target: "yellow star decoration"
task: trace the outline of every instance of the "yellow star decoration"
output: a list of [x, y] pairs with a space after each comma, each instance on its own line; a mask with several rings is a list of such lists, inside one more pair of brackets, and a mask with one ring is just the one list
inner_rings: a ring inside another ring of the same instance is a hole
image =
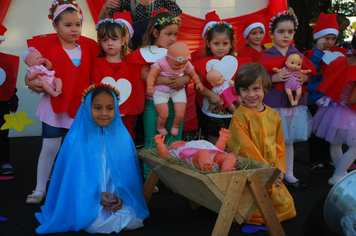
[[275, 44], [273, 38], [271, 43], [268, 43], [264, 44], [265, 48], [268, 49], [274, 46]]
[[25, 111], [22, 111], [15, 114], [5, 114], [4, 116], [5, 122], [3, 126], [2, 125], [1, 130], [4, 130], [12, 128], [13, 128], [21, 133], [26, 125], [30, 125], [35, 123], [36, 122], [32, 120], [28, 118], [27, 119], [27, 115]]

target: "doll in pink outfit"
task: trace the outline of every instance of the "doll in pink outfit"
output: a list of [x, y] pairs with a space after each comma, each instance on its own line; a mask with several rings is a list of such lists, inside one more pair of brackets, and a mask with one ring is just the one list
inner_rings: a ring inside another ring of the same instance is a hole
[[212, 64], [211, 69], [211, 70], [207, 72], [206, 77], [207, 81], [213, 86], [212, 89], [215, 93], [219, 95], [224, 101], [219, 104], [218, 109], [221, 110], [228, 108], [231, 112], [235, 112], [237, 105], [238, 107], [241, 103], [240, 98], [238, 94], [234, 93], [234, 81], [229, 79], [226, 79], [219, 71], [214, 69]]
[[[291, 73], [289, 79], [285, 82], [284, 87], [289, 99], [292, 106], [297, 106], [302, 92], [302, 83], [298, 82], [299, 78], [294, 75], [294, 72], [300, 72], [304, 74], [310, 73], [312, 71], [310, 70], [301, 70], [302, 62], [300, 55], [296, 54], [291, 54], [287, 59], [285, 63], [286, 67], [281, 68], [283, 69], [273, 68], [274, 72], [278, 73], [282, 71], [283, 70], [285, 70]], [[292, 91], [296, 91], [296, 95], [295, 100], [292, 93]]]
[[169, 98], [171, 98], [174, 104], [175, 117], [174, 118], [171, 130], [171, 134], [174, 136], [178, 136], [179, 127], [183, 120], [185, 113], [187, 100], [185, 90], [184, 88], [179, 90], [171, 89], [166, 85], [154, 85], [156, 77], [159, 75], [174, 77], [180, 76], [187, 74], [190, 76], [195, 84], [197, 90], [203, 91], [204, 87], [195, 71], [194, 66], [189, 62], [190, 54], [188, 46], [182, 42], [178, 42], [173, 44], [168, 48], [167, 55], [158, 60], [151, 66], [150, 71], [147, 77], [147, 93], [152, 94], [155, 107], [158, 114], [157, 123], [157, 130], [161, 135], [166, 136], [168, 133], [165, 127], [169, 112], [168, 105]]
[[163, 141], [165, 137], [160, 134], [157, 134], [154, 139], [157, 145], [157, 147], [160, 157], [164, 159], [168, 156], [176, 157], [180, 159], [184, 162], [188, 164], [199, 166], [200, 170], [205, 171], [212, 170], [215, 164], [217, 164], [222, 172], [235, 171], [235, 166], [237, 162], [237, 158], [233, 154], [229, 154], [224, 151], [226, 147], [227, 139], [229, 134], [229, 130], [222, 128], [219, 133], [219, 138], [215, 145], [205, 140], [193, 140], [188, 142], [182, 141], [175, 141], [167, 148]]
[[33, 47], [31, 47], [24, 53], [23, 58], [25, 62], [29, 67], [27, 69], [27, 76], [30, 81], [34, 80], [40, 85], [41, 85], [45, 92], [49, 93], [51, 96], [56, 97], [62, 93], [63, 84], [61, 79], [54, 76], [55, 72], [50, 70], [52, 67], [52, 63], [48, 59], [44, 58], [40, 52]]

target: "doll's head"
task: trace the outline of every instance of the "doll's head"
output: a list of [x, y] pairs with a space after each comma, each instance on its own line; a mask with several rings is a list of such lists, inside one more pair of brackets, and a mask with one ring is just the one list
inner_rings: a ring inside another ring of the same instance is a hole
[[215, 86], [219, 86], [223, 84], [225, 80], [225, 79], [221, 73], [217, 70], [214, 69], [212, 65], [211, 67], [211, 69], [208, 73], [207, 71], [206, 77], [207, 81], [214, 87]]
[[302, 65], [302, 60], [300, 56], [301, 55], [295, 54], [291, 54], [287, 59], [285, 63], [286, 67], [290, 69], [295, 71], [296, 70], [300, 70]]
[[184, 42], [177, 42], [173, 44], [168, 48], [168, 49], [166, 58], [168, 62], [170, 67], [175, 70], [183, 68], [188, 62], [190, 57], [190, 53], [189, 48]]
[[23, 55], [23, 59], [25, 63], [29, 66], [39, 65], [43, 65], [44, 62], [43, 58], [44, 59], [42, 55], [36, 48], [32, 47], [30, 47]]

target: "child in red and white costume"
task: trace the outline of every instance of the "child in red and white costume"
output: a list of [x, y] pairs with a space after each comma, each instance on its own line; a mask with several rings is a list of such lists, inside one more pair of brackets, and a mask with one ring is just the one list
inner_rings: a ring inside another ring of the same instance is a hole
[[261, 45], [262, 41], [264, 40], [265, 32], [264, 20], [260, 16], [254, 15], [248, 18], [247, 18], [245, 22], [244, 23], [244, 28], [243, 35], [244, 37], [248, 42], [240, 49], [237, 52], [238, 57], [251, 57], [252, 61], [254, 62], [258, 62], [260, 58], [263, 54], [266, 49], [263, 45]]

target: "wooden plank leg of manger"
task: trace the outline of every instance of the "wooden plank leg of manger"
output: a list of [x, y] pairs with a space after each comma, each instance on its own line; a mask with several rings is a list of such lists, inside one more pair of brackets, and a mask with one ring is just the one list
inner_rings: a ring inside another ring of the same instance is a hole
[[260, 179], [256, 173], [254, 173], [248, 177], [248, 181], [247, 182], [252, 195], [253, 195], [256, 204], [260, 212], [266, 226], [270, 235], [275, 236], [285, 236], [285, 233], [281, 225], [275, 212], [272, 204], [270, 200], [267, 192], [262, 184]]
[[232, 176], [230, 181], [229, 186], [220, 209], [219, 214], [214, 227], [212, 234], [212, 236], [223, 236], [228, 235], [233, 219], [236, 213], [239, 202], [243, 192], [243, 190], [246, 184], [247, 179], [245, 176], [239, 175], [235, 173]]
[[149, 201], [152, 195], [154, 189], [157, 184], [159, 177], [151, 170], [144, 184], [143, 189], [143, 194], [147, 204], [148, 204]]

